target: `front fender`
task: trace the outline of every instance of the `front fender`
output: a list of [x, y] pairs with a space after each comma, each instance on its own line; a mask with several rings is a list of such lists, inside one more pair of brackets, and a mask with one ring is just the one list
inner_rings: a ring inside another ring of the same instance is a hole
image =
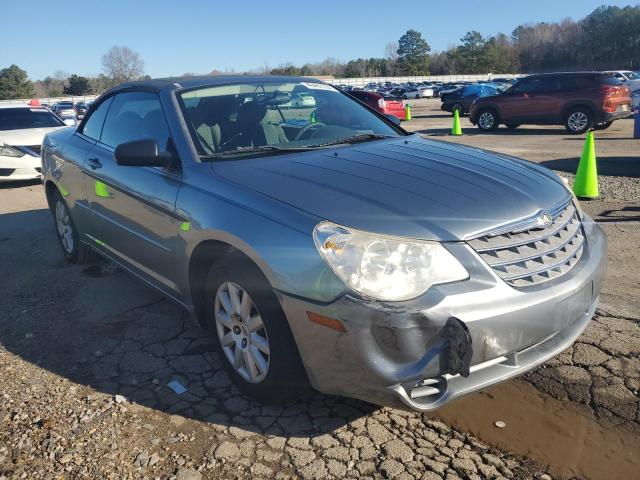
[[321, 219], [258, 193], [220, 178], [205, 164], [194, 164], [185, 169], [184, 180], [178, 195], [176, 213], [181, 219], [178, 234], [177, 251], [181, 274], [179, 284], [186, 297], [191, 299], [189, 281], [189, 263], [196, 248], [204, 242], [213, 240], [230, 245], [250, 258], [263, 273], [274, 289], [293, 295], [307, 298], [320, 302], [331, 302], [345, 291], [344, 284], [336, 277], [317, 252], [312, 237], [313, 228]]

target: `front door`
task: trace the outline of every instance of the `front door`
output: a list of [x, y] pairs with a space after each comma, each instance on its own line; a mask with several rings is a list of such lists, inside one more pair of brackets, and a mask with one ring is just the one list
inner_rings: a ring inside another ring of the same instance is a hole
[[169, 130], [157, 94], [145, 92], [127, 92], [118, 94], [114, 97], [102, 129], [100, 139], [89, 153], [86, 162], [86, 189], [95, 227], [94, 243], [107, 254], [170, 293], [178, 291], [175, 282], [175, 252], [179, 222], [175, 212], [175, 202], [181, 182], [180, 168], [170, 169], [158, 167], [134, 167], [117, 165], [114, 155], [115, 147], [121, 143], [148, 138], [155, 139], [160, 149], [166, 151], [171, 145]]

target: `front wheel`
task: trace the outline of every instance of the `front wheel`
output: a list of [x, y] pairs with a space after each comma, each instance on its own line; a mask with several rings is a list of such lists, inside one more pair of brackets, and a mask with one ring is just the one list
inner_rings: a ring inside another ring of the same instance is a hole
[[208, 320], [213, 325], [218, 341], [218, 349], [223, 365], [235, 383], [243, 392], [265, 402], [277, 401], [295, 394], [307, 382], [294, 339], [283, 311], [269, 283], [259, 270], [247, 261], [236, 258], [235, 262], [231, 259], [213, 267], [208, 274], [206, 286]]
[[479, 129], [486, 132], [496, 130], [498, 126], [498, 119], [496, 114], [494, 110], [487, 109], [480, 112], [478, 116], [478, 120], [477, 124]]
[[594, 122], [593, 119], [593, 115], [591, 111], [585, 108], [577, 108], [569, 111], [566, 116], [565, 121], [565, 129], [572, 134], [582, 134], [592, 128]]
[[80, 238], [77, 231], [68, 208], [60, 193], [57, 191], [53, 194], [52, 203], [52, 211], [54, 218], [56, 229], [57, 238], [67, 261], [78, 264], [87, 263], [96, 259], [96, 254], [88, 247], [80, 242]]
[[457, 103], [455, 104], [454, 104], [451, 110], [452, 115], [454, 115], [456, 110], [458, 111], [460, 117], [461, 116], [462, 116], [464, 111], [463, 107], [461, 104]]

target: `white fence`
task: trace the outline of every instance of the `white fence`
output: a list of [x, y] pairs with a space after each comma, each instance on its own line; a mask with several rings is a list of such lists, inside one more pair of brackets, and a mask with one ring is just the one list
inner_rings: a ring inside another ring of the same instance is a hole
[[[52, 97], [41, 97], [36, 99], [41, 103], [44, 103], [49, 105], [63, 101], [71, 101], [74, 103], [84, 101], [95, 100], [99, 95], [87, 95], [85, 96], [74, 96]], [[33, 99], [31, 98], [27, 99], [22, 99], [0, 100], [0, 104], [13, 103], [28, 103]]]
[[407, 76], [385, 77], [372, 77], [350, 78], [326, 78], [325, 81], [334, 84], [361, 86], [371, 83], [390, 82], [394, 83], [417, 82], [446, 82], [475, 81], [489, 81], [495, 78], [517, 78], [523, 76], [520, 74], [502, 74], [489, 73], [485, 74], [463, 75], [443, 75], [421, 76]]

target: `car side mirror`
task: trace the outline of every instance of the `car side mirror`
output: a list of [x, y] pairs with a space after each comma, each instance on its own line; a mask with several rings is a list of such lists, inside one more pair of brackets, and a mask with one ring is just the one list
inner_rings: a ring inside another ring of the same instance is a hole
[[385, 117], [395, 125], [398, 126], [400, 126], [401, 122], [401, 120], [397, 117], [393, 115], [389, 114], [385, 114]]
[[115, 150], [115, 154], [116, 163], [121, 166], [145, 166], [170, 167], [173, 163], [173, 155], [168, 152], [161, 152], [155, 139], [142, 139], [134, 141], [123, 143], [117, 146]]

